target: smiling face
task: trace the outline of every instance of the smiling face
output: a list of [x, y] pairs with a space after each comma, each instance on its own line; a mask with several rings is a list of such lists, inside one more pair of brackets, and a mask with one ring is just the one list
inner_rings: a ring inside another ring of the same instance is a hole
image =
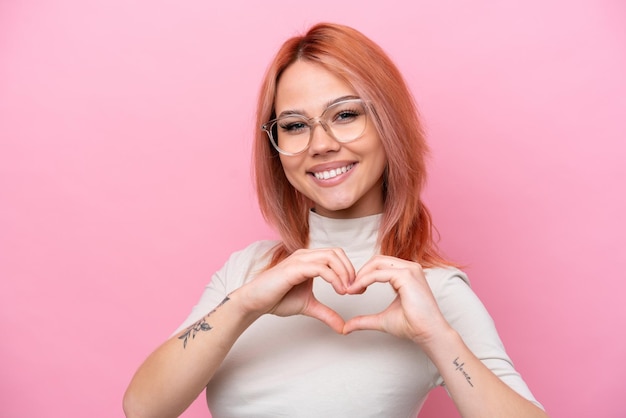
[[[280, 158], [285, 174], [291, 185], [314, 202], [314, 209], [319, 215], [335, 218], [355, 218], [383, 212], [383, 202], [382, 179], [387, 161], [383, 146], [370, 116], [364, 134], [357, 140], [347, 143], [340, 143], [333, 139], [320, 125], [315, 125], [309, 148], [301, 154], [290, 156], [280, 154]], [[279, 80], [276, 93], [275, 110], [277, 116], [292, 113], [297, 113], [310, 118], [320, 116], [329, 105], [343, 99], [357, 97], [356, 92], [344, 81], [318, 64], [300, 60], [295, 62], [284, 71]]]

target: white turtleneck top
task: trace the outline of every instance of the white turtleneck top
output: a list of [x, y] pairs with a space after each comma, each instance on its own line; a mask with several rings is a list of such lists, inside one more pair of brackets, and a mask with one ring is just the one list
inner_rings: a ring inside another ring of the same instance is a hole
[[[303, 316], [281, 317], [265, 314], [249, 327], [236, 342], [207, 387], [206, 398], [213, 417], [261, 418], [266, 417], [370, 417], [403, 418], [416, 416], [431, 389], [443, 382], [437, 370], [420, 348], [412, 342], [376, 331], [358, 331], [345, 336], [337, 334], [318, 320]], [[426, 278], [444, 316], [478, 358], [507, 384], [524, 397], [538, 404], [506, 354], [492, 320], [483, 305], [470, 288], [466, 275], [455, 268], [432, 268], [425, 270]], [[382, 214], [354, 219], [329, 219], [310, 212], [310, 248], [342, 247], [357, 270], [377, 252], [377, 236]], [[276, 241], [259, 241], [232, 255], [227, 262], [213, 277], [190, 315], [177, 332], [193, 324], [219, 304], [226, 295], [254, 278], [268, 262], [269, 251], [276, 245]], [[375, 283], [362, 295], [337, 295], [328, 283], [318, 278], [314, 283], [314, 295], [346, 319], [358, 315], [383, 311], [396, 295], [388, 283]]]

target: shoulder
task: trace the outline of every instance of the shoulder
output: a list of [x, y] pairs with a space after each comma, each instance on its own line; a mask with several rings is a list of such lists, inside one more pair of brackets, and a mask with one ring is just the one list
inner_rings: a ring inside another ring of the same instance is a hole
[[271, 255], [272, 251], [280, 242], [276, 240], [259, 240], [261, 241], [256, 241], [243, 248], [232, 253], [230, 257], [229, 256], [229, 261], [233, 259], [248, 259], [253, 260], [262, 259], [267, 257]]
[[449, 267], [425, 269], [427, 281], [443, 315], [454, 328], [465, 338], [471, 335], [479, 337], [481, 333], [493, 333], [493, 322], [483, 303], [471, 288], [467, 274], [457, 268]]
[[446, 266], [423, 269], [427, 281], [433, 291], [450, 285], [457, 284], [465, 285], [469, 287], [470, 283], [469, 279], [466, 273], [456, 267]]
[[424, 270], [425, 276], [430, 288], [442, 311], [454, 311], [465, 308], [469, 305], [478, 306], [482, 305], [477, 296], [471, 288], [469, 279], [466, 273], [455, 267], [437, 267]]
[[251, 243], [246, 247], [232, 253], [222, 268], [215, 273], [213, 280], [219, 280], [224, 282], [225, 286], [231, 290], [241, 285], [255, 276], [262, 271], [271, 259], [271, 255], [274, 249], [279, 243], [279, 241], [273, 240], [262, 240]]

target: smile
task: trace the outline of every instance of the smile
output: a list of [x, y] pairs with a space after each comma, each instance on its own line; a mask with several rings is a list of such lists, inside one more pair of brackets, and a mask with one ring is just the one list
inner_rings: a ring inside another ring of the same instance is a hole
[[313, 175], [319, 180], [325, 180], [336, 177], [337, 176], [345, 173], [351, 169], [353, 168], [354, 164], [349, 164], [349, 165], [342, 167], [330, 170], [319, 172], [314, 172]]

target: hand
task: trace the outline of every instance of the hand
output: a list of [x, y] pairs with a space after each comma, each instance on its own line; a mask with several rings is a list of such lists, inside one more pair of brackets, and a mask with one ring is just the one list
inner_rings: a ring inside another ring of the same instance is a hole
[[417, 263], [388, 256], [377, 255], [367, 262], [357, 274], [355, 281], [347, 289], [347, 294], [359, 294], [365, 292], [368, 286], [374, 283], [389, 283], [397, 293], [397, 297], [385, 310], [377, 314], [358, 316], [347, 321], [343, 330], [345, 334], [358, 330], [376, 330], [385, 332], [398, 337], [410, 339], [420, 345], [427, 344], [430, 339], [439, 332], [451, 328], [441, 313], [426, 280], [421, 266]]
[[344, 321], [336, 312], [317, 300], [312, 291], [313, 279], [318, 276], [329, 283], [338, 294], [346, 294], [346, 289], [351, 285], [355, 278], [354, 268], [342, 249], [334, 248], [332, 249], [298, 250], [274, 267], [263, 272], [253, 280], [238, 290], [248, 310], [261, 314], [270, 313], [280, 316], [288, 316], [300, 314], [315, 318], [325, 323], [337, 332], [342, 334]]

